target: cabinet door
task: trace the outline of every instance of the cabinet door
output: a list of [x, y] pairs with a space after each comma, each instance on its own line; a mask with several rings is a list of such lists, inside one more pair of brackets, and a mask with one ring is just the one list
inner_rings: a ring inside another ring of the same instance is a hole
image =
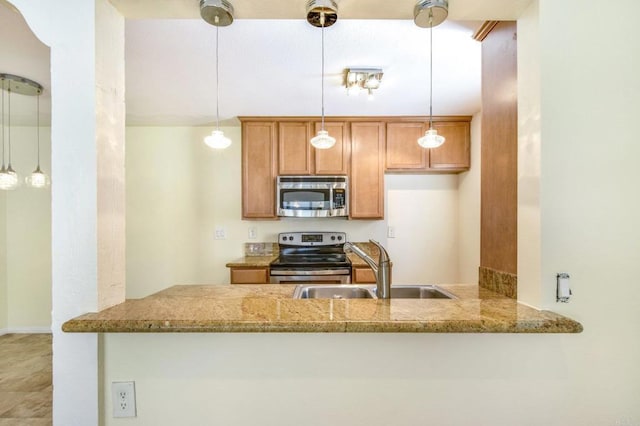
[[230, 284], [267, 284], [269, 281], [269, 273], [268, 268], [230, 268]]
[[430, 150], [430, 168], [440, 170], [452, 170], [457, 171], [464, 170], [468, 170], [470, 166], [470, 126], [469, 122], [439, 122], [432, 125], [438, 132], [438, 133], [446, 138], [445, 143], [439, 147]]
[[275, 198], [276, 148], [275, 122], [247, 122], [242, 124], [242, 206], [243, 218], [276, 218]]
[[[315, 156], [315, 174], [320, 175], [346, 175], [348, 172], [348, 165], [350, 149], [349, 144], [348, 126], [343, 122], [325, 122], [325, 129], [330, 133], [328, 134], [336, 139], [336, 143], [331, 149], [313, 149]], [[315, 123], [315, 135], [321, 128], [321, 122]]]
[[357, 284], [376, 283], [375, 275], [372, 269], [368, 267], [352, 267], [352, 283]]
[[312, 173], [311, 151], [310, 138], [310, 123], [306, 122], [280, 122], [278, 125], [278, 170], [280, 175], [308, 175]]
[[384, 171], [385, 141], [384, 122], [353, 122], [351, 126], [351, 168], [350, 217], [356, 219], [382, 219], [384, 215]]
[[408, 171], [423, 170], [427, 168], [429, 163], [429, 150], [418, 145], [417, 140], [424, 135], [425, 127], [422, 122], [391, 122], [387, 124], [386, 143], [386, 171]]

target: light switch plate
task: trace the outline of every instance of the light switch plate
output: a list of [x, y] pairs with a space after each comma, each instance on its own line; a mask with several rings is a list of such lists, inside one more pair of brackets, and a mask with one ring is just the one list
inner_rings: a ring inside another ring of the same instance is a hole
[[387, 235], [388, 238], [395, 238], [395, 227], [393, 226], [388, 226], [388, 230]]

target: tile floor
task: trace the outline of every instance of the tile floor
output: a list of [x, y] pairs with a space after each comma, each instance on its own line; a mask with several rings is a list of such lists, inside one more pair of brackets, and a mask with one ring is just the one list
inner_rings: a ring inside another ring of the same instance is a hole
[[50, 334], [7, 334], [0, 337], [0, 426], [50, 426], [52, 422], [52, 340]]

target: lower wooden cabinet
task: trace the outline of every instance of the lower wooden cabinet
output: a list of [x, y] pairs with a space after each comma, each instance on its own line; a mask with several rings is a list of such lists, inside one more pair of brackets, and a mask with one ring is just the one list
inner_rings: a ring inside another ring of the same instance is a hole
[[269, 284], [269, 267], [252, 267], [242, 268], [234, 267], [230, 269], [230, 284]]
[[352, 284], [363, 284], [376, 283], [375, 275], [372, 269], [368, 266], [352, 266]]

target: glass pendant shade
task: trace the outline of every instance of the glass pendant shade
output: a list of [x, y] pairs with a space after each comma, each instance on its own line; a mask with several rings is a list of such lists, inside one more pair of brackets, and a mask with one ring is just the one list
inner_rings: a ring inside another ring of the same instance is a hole
[[334, 146], [336, 142], [336, 139], [328, 134], [328, 131], [324, 130], [320, 130], [317, 135], [310, 140], [311, 145], [318, 149], [328, 149]]
[[430, 129], [426, 131], [424, 136], [418, 139], [418, 143], [421, 147], [426, 148], [436, 148], [440, 146], [445, 142], [445, 138], [442, 136], [437, 134], [437, 130], [433, 129]]
[[9, 167], [4, 169], [0, 170], [0, 189], [5, 190], [15, 190], [19, 185], [19, 181], [17, 173], [16, 173], [9, 164]]
[[39, 165], [31, 174], [25, 178], [26, 184], [34, 188], [47, 188], [50, 184], [50, 178], [45, 173], [41, 171]]
[[228, 137], [224, 136], [223, 131], [219, 130], [214, 130], [211, 135], [207, 136], [204, 141], [206, 145], [214, 149], [226, 149], [231, 145], [231, 141]]
[[15, 170], [11, 167], [11, 164], [8, 165], [10, 166], [0, 172], [0, 189], [4, 189], [6, 191], [11, 191], [17, 188], [20, 184], [20, 179], [18, 179], [18, 175]]

